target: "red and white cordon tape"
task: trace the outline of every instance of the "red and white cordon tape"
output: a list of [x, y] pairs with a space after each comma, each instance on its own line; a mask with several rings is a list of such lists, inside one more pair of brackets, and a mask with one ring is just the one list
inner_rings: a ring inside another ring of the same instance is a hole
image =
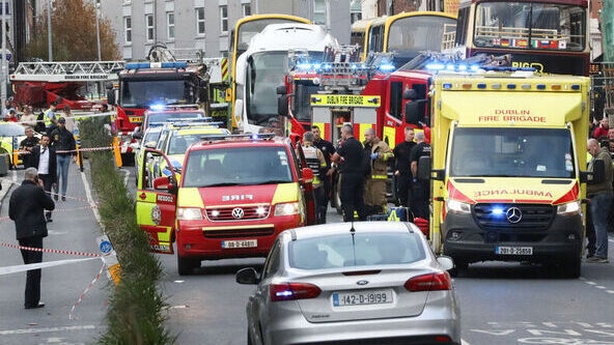
[[100, 278], [105, 269], [110, 267], [104, 255], [86, 252], [32, 247], [22, 246], [17, 245], [0, 241], [0, 246], [22, 250], [36, 251], [50, 253], [88, 257], [85, 259], [61, 260], [48, 262], [43, 262], [35, 264], [21, 265], [4, 267], [0, 267], [0, 275], [4, 275], [9, 274], [27, 271], [29, 270], [45, 268], [73, 263], [87, 261], [95, 259], [100, 259], [102, 264], [100, 269], [94, 278], [80, 295], [76, 302], [73, 304], [69, 313], [69, 320], [75, 320], [74, 313], [76, 308], [83, 300], [86, 295]]

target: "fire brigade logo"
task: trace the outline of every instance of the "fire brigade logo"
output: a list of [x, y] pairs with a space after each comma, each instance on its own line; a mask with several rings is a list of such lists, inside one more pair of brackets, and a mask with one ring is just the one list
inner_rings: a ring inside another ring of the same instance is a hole
[[242, 219], [244, 216], [244, 210], [241, 208], [234, 208], [232, 211], [232, 216], [236, 219]]
[[151, 218], [153, 222], [156, 226], [160, 224], [161, 220], [161, 211], [159, 207], [157, 205], [153, 207], [151, 211]]

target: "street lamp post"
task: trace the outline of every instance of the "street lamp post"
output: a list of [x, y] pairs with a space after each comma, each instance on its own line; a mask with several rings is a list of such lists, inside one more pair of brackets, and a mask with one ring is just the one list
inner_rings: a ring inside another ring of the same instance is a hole
[[101, 45], [100, 38], [99, 19], [99, 13], [100, 1], [96, 1], [95, 15], [96, 17], [96, 23], [97, 43], [97, 50], [98, 56], [97, 54], [98, 60], [99, 61], [101, 61]]
[[51, 23], [51, 15], [52, 3], [51, 5], [52, 0], [47, 0], [48, 6], [48, 10], [47, 8], [48, 16], [48, 58], [49, 62], [52, 62], [53, 60], [52, 38]]
[[2, 8], [2, 30], [1, 47], [2, 51], [1, 58], [1, 68], [2, 76], [0, 88], [0, 95], [2, 99], [1, 103], [2, 117], [6, 109], [5, 108], [5, 102], [7, 98], [7, 75], [8, 69], [7, 62], [6, 35], [7, 37], [6, 29], [7, 25], [6, 24], [7, 19], [9, 3], [7, 0], [2, 0], [1, 6]]

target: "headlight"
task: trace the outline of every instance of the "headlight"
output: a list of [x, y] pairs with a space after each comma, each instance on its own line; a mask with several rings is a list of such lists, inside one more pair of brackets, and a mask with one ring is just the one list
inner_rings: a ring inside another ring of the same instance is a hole
[[202, 220], [202, 213], [200, 208], [183, 208], [179, 207], [177, 211], [177, 219], [180, 220]]
[[469, 214], [471, 211], [470, 204], [458, 201], [459, 200], [451, 199], [447, 199], [446, 202], [446, 207], [447, 213], [462, 214]]
[[275, 206], [275, 210], [274, 215], [277, 216], [285, 216], [299, 214], [300, 212], [299, 202], [293, 202], [291, 203], [284, 203], [278, 204]]
[[557, 214], [567, 216], [579, 214], [581, 210], [580, 202], [579, 201], [575, 201], [573, 202], [562, 204], [557, 206]]

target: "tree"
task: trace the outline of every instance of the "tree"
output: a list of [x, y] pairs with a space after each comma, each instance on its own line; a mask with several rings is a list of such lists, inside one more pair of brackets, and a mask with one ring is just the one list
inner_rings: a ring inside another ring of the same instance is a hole
[[[95, 5], [85, 0], [54, 0], [51, 17], [52, 31], [52, 53], [53, 61], [98, 61], [98, 55], [96, 25], [96, 10]], [[47, 6], [45, 9], [36, 19], [35, 31], [26, 47], [26, 56], [32, 58], [40, 58], [48, 62], [48, 20]], [[109, 20], [99, 17], [100, 42], [101, 50], [101, 60], [105, 61], [112, 60], [117, 60], [121, 58]]]

